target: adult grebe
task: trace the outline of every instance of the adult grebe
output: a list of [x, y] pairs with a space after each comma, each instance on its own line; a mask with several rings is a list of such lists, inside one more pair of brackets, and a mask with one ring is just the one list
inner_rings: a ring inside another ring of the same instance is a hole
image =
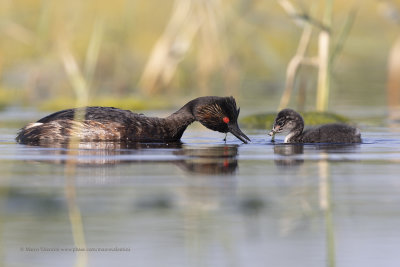
[[[245, 143], [250, 140], [240, 129], [237, 123], [240, 110], [236, 106], [236, 100], [232, 97], [225, 97], [208, 96], [197, 98], [189, 102], [176, 112], [165, 118], [149, 117], [126, 110], [122, 110], [110, 107], [88, 107], [77, 109], [69, 109], [60, 111], [49, 115], [33, 123], [28, 124], [20, 130], [16, 138], [17, 142], [25, 144], [35, 144], [67, 141], [72, 137], [78, 138], [81, 141], [127, 141], [150, 142], [172, 142], [179, 141], [183, 133], [192, 122], [198, 121], [206, 127], [212, 130], [227, 133], [229, 132]], [[82, 120], [78, 121], [74, 120], [77, 111], [82, 112]]]

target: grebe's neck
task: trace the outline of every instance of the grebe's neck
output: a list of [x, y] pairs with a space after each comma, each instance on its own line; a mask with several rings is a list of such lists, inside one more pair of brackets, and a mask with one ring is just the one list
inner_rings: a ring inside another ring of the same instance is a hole
[[189, 104], [190, 103], [188, 103], [180, 109], [172, 114], [165, 118], [164, 117], [165, 123], [165, 125], [169, 128], [169, 132], [171, 135], [172, 139], [177, 139], [179, 140], [188, 126], [196, 120], [193, 114], [192, 115], [192, 110]]

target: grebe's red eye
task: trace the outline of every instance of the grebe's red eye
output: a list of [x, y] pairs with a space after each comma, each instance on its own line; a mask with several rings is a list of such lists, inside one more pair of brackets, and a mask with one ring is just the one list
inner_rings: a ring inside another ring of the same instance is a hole
[[223, 120], [224, 123], [228, 124], [230, 120], [229, 119], [228, 117], [224, 117]]

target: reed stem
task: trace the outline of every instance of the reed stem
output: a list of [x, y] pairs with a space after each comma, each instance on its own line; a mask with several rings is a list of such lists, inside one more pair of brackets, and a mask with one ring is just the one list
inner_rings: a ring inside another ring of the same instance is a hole
[[333, 6], [334, 0], [325, 0], [325, 8], [323, 20], [324, 27], [321, 31], [319, 35], [318, 47], [319, 47], [318, 53], [319, 59], [319, 65], [318, 82], [316, 103], [316, 107], [317, 111], [326, 111], [328, 107], [330, 87], [331, 73], [330, 54], [331, 34], [331, 30]]

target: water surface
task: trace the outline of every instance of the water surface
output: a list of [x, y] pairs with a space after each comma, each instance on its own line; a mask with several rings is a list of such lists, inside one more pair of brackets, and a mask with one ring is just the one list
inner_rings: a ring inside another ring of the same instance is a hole
[[[266, 131], [245, 131], [254, 142], [246, 145], [229, 135], [226, 143], [222, 141], [224, 135], [193, 126], [185, 133], [180, 144], [129, 144], [108, 143], [80, 144], [79, 148], [71, 149], [61, 146], [40, 147], [15, 144], [14, 139], [17, 128], [5, 126], [0, 130], [1, 254], [5, 266], [73, 266], [77, 260], [87, 259], [87, 266], [337, 266], [398, 266], [400, 241], [400, 128], [378, 127], [363, 127], [363, 144], [351, 145], [283, 145], [283, 136], [278, 136], [275, 143], [271, 143]], [[91, 250], [87, 254], [61, 250], [74, 248]]]

